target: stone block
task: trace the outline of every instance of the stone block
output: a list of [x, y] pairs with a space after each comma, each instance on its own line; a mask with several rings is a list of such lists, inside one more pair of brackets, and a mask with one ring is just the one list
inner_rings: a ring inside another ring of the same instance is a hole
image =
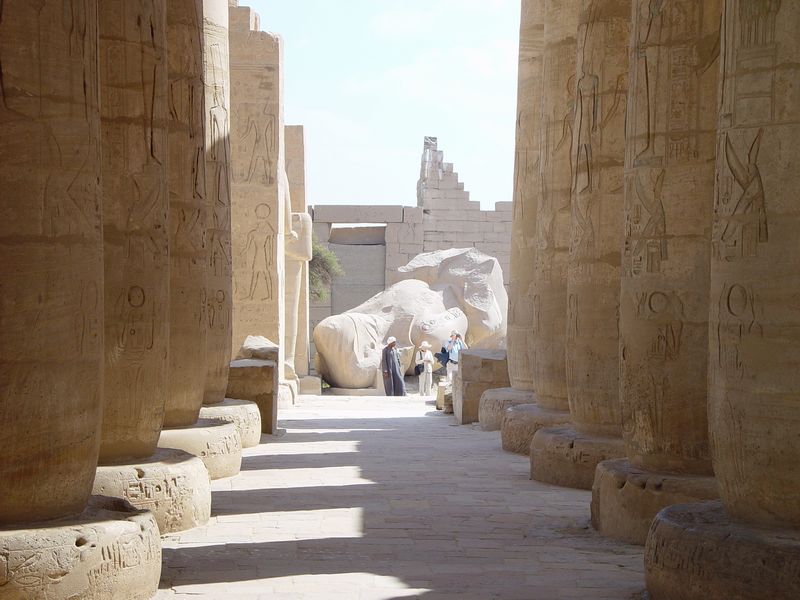
[[[371, 285], [350, 285], [346, 286], [336, 284], [332, 293], [333, 302], [331, 314], [336, 315], [343, 313], [356, 307], [365, 302], [377, 294], [385, 290], [385, 284]], [[407, 261], [402, 262], [404, 265]]]
[[313, 376], [307, 376], [301, 378], [299, 381], [299, 393], [302, 395], [322, 395], [322, 382], [321, 378]]
[[404, 206], [347, 205], [314, 205], [314, 216], [316, 221], [322, 221], [332, 223], [396, 223], [403, 222]]
[[320, 222], [314, 221], [313, 226], [313, 233], [316, 237], [318, 241], [324, 244], [327, 244], [330, 238], [331, 228], [331, 223], [325, 222]]
[[422, 207], [404, 207], [403, 216], [403, 222], [408, 223], [419, 224], [423, 222], [423, 217], [424, 215]]
[[365, 246], [376, 246], [384, 245], [387, 240], [387, 226], [382, 225], [372, 226], [367, 226], [349, 227], [332, 225], [330, 233], [329, 242], [332, 245]]
[[466, 424], [477, 422], [479, 418], [480, 401], [483, 393], [490, 389], [509, 386], [506, 355], [504, 350], [471, 350], [464, 350], [460, 355], [459, 367], [453, 387], [453, 398], [454, 412], [459, 423]]
[[261, 433], [274, 434], [277, 429], [277, 408], [279, 379], [277, 371], [277, 363], [274, 361], [245, 359], [233, 361], [230, 366], [230, 372], [226, 396], [233, 399], [246, 400], [257, 403], [261, 416]]
[[501, 202], [495, 202], [495, 212], [513, 212], [513, 202], [503, 201]]

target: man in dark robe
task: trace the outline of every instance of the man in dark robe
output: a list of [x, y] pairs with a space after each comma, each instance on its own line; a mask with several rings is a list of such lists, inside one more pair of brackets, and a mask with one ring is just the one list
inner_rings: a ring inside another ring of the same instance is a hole
[[396, 345], [396, 338], [391, 337], [387, 340], [387, 344], [382, 353], [382, 359], [381, 364], [383, 376], [385, 392], [387, 396], [405, 396], [406, 392], [400, 360]]

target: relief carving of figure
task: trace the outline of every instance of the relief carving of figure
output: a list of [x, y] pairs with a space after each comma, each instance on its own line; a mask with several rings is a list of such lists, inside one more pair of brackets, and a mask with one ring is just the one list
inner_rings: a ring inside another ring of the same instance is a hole
[[661, 158], [656, 156], [655, 146], [656, 124], [656, 110], [658, 102], [656, 82], [658, 78], [659, 60], [659, 53], [661, 49], [661, 40], [664, 22], [665, 0], [652, 0], [640, 3], [637, 36], [634, 54], [636, 61], [637, 89], [631, 91], [639, 100], [644, 100], [646, 111], [644, 124], [646, 141], [645, 147], [635, 156], [634, 165], [661, 165]]
[[630, 239], [626, 242], [627, 266], [633, 276], [645, 273], [660, 273], [661, 263], [668, 258], [668, 249], [666, 235], [666, 217], [662, 199], [665, 171], [660, 170], [654, 183], [648, 186], [646, 182], [647, 172], [640, 170], [635, 173], [635, 202], [626, 218], [628, 231], [626, 233]]
[[746, 370], [746, 364], [743, 347], [747, 337], [754, 335], [762, 335], [763, 330], [757, 319], [756, 297], [753, 291], [739, 284], [734, 284], [723, 288], [719, 301], [719, 319], [717, 328], [718, 358], [719, 364], [725, 374], [730, 377], [743, 378]]
[[765, 191], [759, 167], [757, 163], [763, 133], [760, 129], [748, 152], [747, 164], [742, 162], [727, 133], [725, 137], [725, 156], [726, 162], [741, 193], [733, 206], [730, 206], [732, 199], [724, 193], [718, 200], [716, 209], [718, 221], [715, 228], [715, 243], [718, 257], [727, 261], [758, 256], [758, 244], [769, 242], [769, 233], [765, 202]]
[[255, 300], [258, 289], [263, 288], [262, 294], [258, 299], [264, 301], [271, 300], [273, 296], [273, 278], [272, 273], [274, 266], [277, 248], [276, 243], [276, 233], [269, 219], [271, 208], [268, 204], [259, 204], [255, 210], [256, 222], [255, 226], [247, 235], [245, 247], [242, 251], [242, 255], [247, 257], [247, 263], [251, 272], [250, 283], [247, 291], [242, 298], [246, 300]]

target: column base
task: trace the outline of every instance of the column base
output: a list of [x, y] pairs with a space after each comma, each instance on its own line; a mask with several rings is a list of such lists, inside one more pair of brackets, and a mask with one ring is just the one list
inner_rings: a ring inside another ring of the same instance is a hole
[[531, 451], [531, 446], [534, 435], [541, 429], [550, 428], [566, 425], [570, 422], [570, 411], [559, 411], [542, 408], [536, 404], [520, 404], [509, 408], [505, 411], [501, 427], [502, 447], [506, 451], [529, 456]]
[[800, 597], [800, 530], [760, 528], [732, 521], [724, 511], [720, 502], [676, 505], [662, 510], [656, 517], [648, 535], [645, 553], [645, 568], [648, 591], [652, 600], [794, 600]]
[[241, 467], [242, 451], [241, 440], [238, 430], [233, 424], [218, 420], [200, 419], [194, 426], [182, 428], [170, 428], [162, 430], [157, 447], [182, 450], [199, 457], [204, 463], [212, 480], [234, 476], [239, 473]]
[[313, 395], [317, 396], [322, 395], [322, 382], [321, 378], [314, 376], [306, 376], [299, 379], [299, 395]]
[[86, 510], [77, 517], [45, 522], [27, 528], [0, 530], [0, 600], [74, 600], [145, 600], [155, 595], [158, 589], [161, 571], [161, 546], [158, 526], [153, 515], [146, 511], [138, 511], [122, 499], [93, 496]]
[[285, 409], [290, 408], [295, 405], [299, 387], [298, 381], [294, 380], [281, 380], [279, 384], [278, 399], [278, 409]]
[[251, 401], [226, 398], [222, 403], [204, 406], [200, 412], [200, 419], [215, 419], [231, 423], [236, 427], [240, 435], [242, 447], [247, 448], [258, 446], [261, 439], [261, 415], [257, 404]]
[[647, 471], [632, 466], [626, 458], [601, 462], [597, 467], [592, 492], [591, 512], [593, 527], [607, 537], [633, 544], [644, 545], [652, 522], [660, 510], [672, 505], [717, 500], [719, 496], [715, 478], [708, 476], [677, 475]]
[[539, 429], [534, 436], [531, 446], [531, 478], [538, 481], [568, 488], [592, 490], [596, 466], [602, 461], [624, 457], [626, 453], [622, 438], [587, 435], [581, 434], [571, 427]]
[[137, 509], [150, 511], [155, 518], [162, 535], [183, 531], [206, 524], [210, 518], [211, 508], [211, 490], [208, 472], [202, 460], [188, 453], [178, 450], [159, 449], [149, 458], [123, 465], [98, 466], [92, 494], [124, 499]]
[[482, 429], [486, 431], [497, 431], [501, 429], [505, 410], [510, 407], [523, 404], [530, 404], [535, 402], [535, 394], [531, 391], [517, 390], [509, 387], [507, 388], [496, 388], [485, 391], [480, 398], [479, 411], [479, 423]]

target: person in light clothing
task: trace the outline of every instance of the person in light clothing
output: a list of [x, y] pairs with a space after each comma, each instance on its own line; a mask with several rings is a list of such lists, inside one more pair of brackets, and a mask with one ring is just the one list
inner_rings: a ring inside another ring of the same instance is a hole
[[459, 360], [461, 351], [468, 348], [460, 333], [454, 330], [451, 334], [449, 341], [446, 343], [445, 348], [448, 353], [449, 360], [446, 366], [447, 376], [449, 381], [452, 381], [454, 374], [459, 370]]
[[422, 370], [419, 376], [419, 394], [424, 397], [433, 395], [433, 368], [434, 358], [432, 352], [430, 351], [431, 347], [427, 341], [423, 341], [416, 355], [416, 365], [422, 365]]

